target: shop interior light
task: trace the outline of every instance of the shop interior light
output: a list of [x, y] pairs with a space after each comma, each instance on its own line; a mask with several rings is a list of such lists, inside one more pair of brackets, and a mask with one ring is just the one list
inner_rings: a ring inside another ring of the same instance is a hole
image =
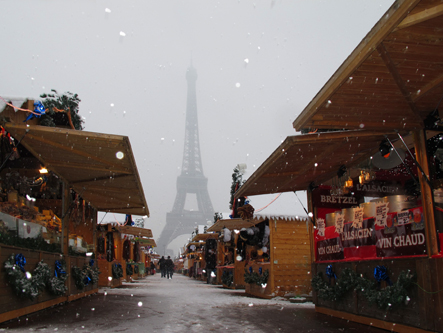
[[44, 167], [42, 167], [39, 171], [40, 174], [47, 174], [48, 172], [48, 170]]
[[345, 181], [345, 187], [348, 188], [352, 188], [353, 186], [353, 181], [351, 177], [349, 177], [348, 180]]
[[27, 193], [26, 198], [27, 200], [33, 202], [37, 201], [36, 200], [36, 198], [30, 197]]
[[359, 182], [360, 184], [364, 184], [365, 183], [365, 179], [366, 173], [365, 171], [361, 170], [361, 173], [359, 177]]

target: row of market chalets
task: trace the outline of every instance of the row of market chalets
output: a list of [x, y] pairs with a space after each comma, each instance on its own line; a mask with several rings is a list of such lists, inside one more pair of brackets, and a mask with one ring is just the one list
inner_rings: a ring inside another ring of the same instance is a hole
[[[119, 248], [101, 243], [97, 250], [98, 241], [103, 233], [110, 239], [108, 228], [106, 233], [97, 223], [98, 211], [143, 216], [150, 216], [128, 137], [123, 136], [86, 132], [72, 126], [60, 127], [40, 126], [40, 118], [29, 116], [38, 113], [36, 109], [42, 105], [31, 100], [15, 102], [6, 99], [0, 110], [1, 121], [0, 212], [0, 254], [2, 286], [0, 290], [0, 322], [5, 321], [64, 302], [73, 300], [98, 292], [99, 281], [112, 281], [111, 286], [118, 285], [124, 276], [118, 266], [126, 266], [121, 256], [108, 251], [118, 252]], [[152, 234], [140, 234], [118, 227], [119, 233], [136, 236], [140, 239]], [[73, 124], [71, 118], [66, 123]]]
[[136, 280], [152, 273], [151, 268], [151, 261], [155, 266], [158, 260], [158, 256], [153, 249], [157, 247], [151, 230], [144, 228], [144, 219], [139, 219], [139, 226], [134, 226], [134, 222], [131, 215], [127, 214], [124, 222], [116, 222], [101, 224], [97, 225], [97, 251], [98, 267], [101, 273], [98, 283], [100, 286], [117, 287], [122, 285], [122, 280], [129, 281]]
[[216, 255], [218, 233], [207, 233], [206, 230], [199, 230], [203, 232], [198, 233], [199, 229], [198, 226], [195, 231], [192, 233], [188, 243], [186, 244], [181, 252], [179, 260], [175, 265], [177, 270], [181, 270], [181, 273], [187, 276], [200, 280], [206, 281], [211, 275], [215, 276], [214, 270], [216, 265]]
[[264, 298], [271, 298], [277, 296], [291, 296], [309, 294], [310, 290], [310, 257], [309, 230], [313, 226], [306, 220], [285, 216], [277, 216], [253, 215], [254, 208], [248, 204], [237, 209], [250, 212], [245, 214], [240, 214], [241, 218], [223, 219], [219, 220], [207, 229], [205, 233], [196, 234], [185, 247], [182, 257], [184, 261], [184, 274], [210, 283], [222, 285], [226, 288], [237, 289], [245, 289], [246, 294]]
[[269, 216], [256, 214], [239, 218], [218, 220], [207, 232], [217, 232], [221, 234], [217, 245], [217, 282], [227, 288], [242, 289], [249, 295], [265, 298], [270, 298], [278, 296], [287, 296], [306, 295], [310, 293], [310, 256], [309, 231], [312, 227], [306, 220], [288, 216]]
[[323, 313], [395, 331], [443, 331], [443, 261], [441, 249], [442, 233], [442, 194], [443, 158], [442, 125], [438, 110], [443, 94], [443, 69], [441, 58], [443, 51], [443, 6], [435, 1], [396, 1], [293, 123], [295, 129], [305, 134], [288, 137], [236, 193], [237, 197], [302, 190], [307, 191], [308, 209], [313, 215], [314, 232], [310, 233], [312, 250], [312, 283], [316, 310]]

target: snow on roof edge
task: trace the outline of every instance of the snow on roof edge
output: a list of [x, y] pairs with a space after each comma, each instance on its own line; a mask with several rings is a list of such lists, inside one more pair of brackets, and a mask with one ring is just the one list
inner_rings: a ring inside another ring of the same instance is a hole
[[306, 216], [297, 216], [285, 215], [265, 214], [254, 214], [254, 219], [261, 219], [259, 218], [266, 219], [280, 219], [288, 221], [303, 221], [308, 220], [308, 217]]

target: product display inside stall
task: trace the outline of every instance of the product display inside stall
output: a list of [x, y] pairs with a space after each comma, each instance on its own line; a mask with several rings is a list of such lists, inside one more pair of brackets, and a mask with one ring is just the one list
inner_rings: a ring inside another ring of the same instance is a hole
[[[54, 174], [42, 168], [25, 170], [18, 168], [14, 170], [9, 169], [1, 171], [0, 176], [1, 193], [0, 198], [0, 226], [3, 232], [0, 237], [3, 244], [38, 248], [49, 251], [61, 251], [60, 245], [62, 229], [61, 193], [62, 187], [60, 179]], [[75, 192], [71, 190], [72, 203], [67, 212], [72, 224], [72, 229], [86, 222], [90, 215], [91, 207]], [[87, 242], [81, 233], [71, 232], [69, 236], [69, 250], [71, 254], [84, 254], [92, 249], [92, 241]], [[30, 243], [26, 246], [25, 242]]]
[[[383, 159], [378, 159], [380, 151], [359, 167], [349, 170], [345, 168], [337, 172], [337, 176], [327, 183], [312, 190], [312, 197], [316, 220], [316, 228], [314, 236], [316, 261], [368, 259], [390, 257], [427, 256], [426, 238], [422, 202], [418, 181], [418, 172], [412, 155], [401, 153], [402, 159], [392, 162], [392, 158], [396, 153], [396, 149], [388, 149]], [[442, 192], [438, 175], [443, 173], [440, 169], [440, 164], [436, 161], [433, 181], [434, 193], [436, 199], [435, 212], [437, 230], [441, 235], [442, 219], [439, 195]], [[440, 135], [428, 141], [428, 146], [433, 147], [435, 152], [440, 148], [431, 142], [439, 144]]]

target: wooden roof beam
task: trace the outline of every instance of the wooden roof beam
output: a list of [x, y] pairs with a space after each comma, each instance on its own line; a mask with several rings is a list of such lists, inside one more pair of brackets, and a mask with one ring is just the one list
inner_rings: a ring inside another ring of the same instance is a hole
[[420, 98], [424, 96], [438, 86], [443, 82], [443, 75], [440, 75], [440, 76], [436, 78], [432, 81], [430, 82], [415, 93], [412, 96], [413, 103], [419, 100]]
[[[84, 183], [89, 183], [104, 180], [109, 180], [110, 178], [110, 176], [105, 176], [101, 177], [98, 177], [76, 181], [71, 182], [71, 184], [76, 185]], [[133, 176], [133, 174], [122, 174], [118, 175], [113, 175], [112, 177], [113, 179], [117, 178], [128, 177]]]
[[[388, 122], [382, 123], [383, 122], [364, 121], [363, 123], [359, 122], [350, 122], [346, 121], [347, 126], [365, 128], [377, 128], [377, 127], [381, 130], [387, 131], [404, 130], [399, 128], [398, 124], [393, 124]], [[311, 128], [320, 129], [327, 129], [343, 127], [344, 122], [340, 120], [341, 121], [324, 121], [317, 123], [314, 121], [309, 122], [305, 124]], [[417, 128], [421, 126], [418, 125]]]
[[112, 187], [106, 186], [105, 188], [102, 186], [94, 186], [88, 185], [86, 191], [93, 193], [94, 192], [103, 192], [103, 191], [115, 193], [122, 193], [122, 188], [120, 187]]
[[[105, 207], [107, 208], [101, 207], [96, 208], [101, 211], [107, 211], [112, 212], [118, 210], [126, 210], [137, 209], [141, 209], [145, 207], [141, 206], [128, 206], [130, 207], [125, 206], [123, 207]], [[141, 213], [140, 215], [142, 215]]]
[[408, 90], [404, 81], [401, 77], [386, 48], [384, 44], [380, 43], [377, 47], [377, 50], [379, 54], [397, 85], [400, 91], [404, 97], [410, 108], [414, 117], [416, 117], [419, 124], [423, 123], [419, 113], [418, 107], [417, 107], [412, 99], [411, 94]]
[[65, 163], [61, 163], [54, 160], [46, 160], [46, 162], [45, 166], [50, 167], [61, 167], [65, 168], [84, 169], [94, 171], [98, 171], [114, 173], [132, 174], [131, 173], [128, 169], [114, 168], [99, 166], [94, 165], [89, 163], [90, 164], [80, 163], [71, 163], [73, 162]]
[[428, 20], [432, 19], [441, 15], [443, 15], [443, 4], [441, 4], [432, 7], [410, 15], [405, 18], [397, 27], [394, 31], [408, 27]]
[[293, 123], [293, 126], [297, 131], [307, 127], [306, 125], [319, 108], [327, 101], [352, 74], [370, 55], [375, 49], [386, 37], [408, 14], [419, 2], [419, 0], [397, 0], [391, 7], [382, 18], [378, 21], [374, 27], [355, 49], [312, 100], [305, 109], [304, 109]]
[[95, 156], [84, 151], [82, 147], [79, 147], [79, 149], [72, 149], [72, 147], [68, 147], [58, 143], [52, 141], [48, 139], [33, 135], [33, 134], [29, 133], [27, 136], [28, 138], [42, 143], [46, 145], [55, 147], [58, 149], [70, 152], [80, 156], [82, 156], [101, 163], [112, 167], [114, 165], [109, 160], [103, 159]]
[[[323, 150], [321, 154], [317, 156], [318, 160], [319, 161], [323, 161], [323, 160], [326, 156], [330, 156], [334, 154], [334, 152], [342, 146], [343, 142], [342, 141], [338, 142], [329, 144], [327, 149]], [[316, 166], [310, 165], [305, 165], [304, 167], [299, 170], [299, 174], [303, 175], [304, 174], [309, 170], [315, 167]], [[282, 187], [286, 187], [286, 186], [294, 181], [294, 179], [290, 179], [290, 180], [284, 183]]]

